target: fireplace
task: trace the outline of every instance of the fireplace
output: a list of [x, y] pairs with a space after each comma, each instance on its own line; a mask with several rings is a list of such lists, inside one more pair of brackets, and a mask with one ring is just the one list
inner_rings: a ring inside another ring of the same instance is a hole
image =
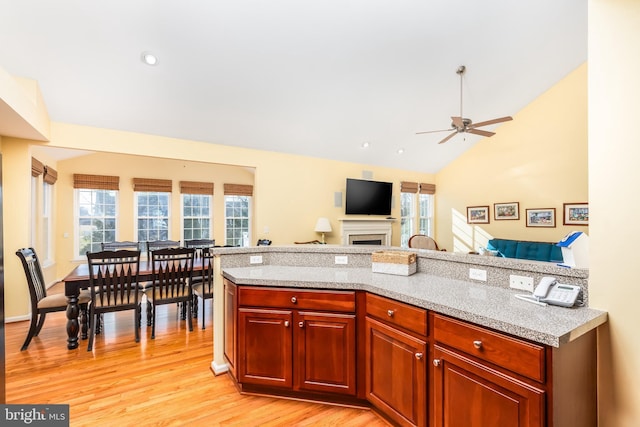
[[392, 219], [359, 219], [341, 218], [341, 236], [343, 245], [376, 245], [391, 246]]

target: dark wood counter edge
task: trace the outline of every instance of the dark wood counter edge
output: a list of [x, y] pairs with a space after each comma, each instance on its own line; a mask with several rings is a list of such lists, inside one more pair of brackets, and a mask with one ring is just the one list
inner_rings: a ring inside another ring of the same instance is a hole
[[[544, 340], [532, 338], [532, 335], [540, 335], [540, 332], [522, 327], [517, 327], [518, 331], [512, 329], [514, 325], [497, 319], [486, 317], [444, 306], [430, 303], [426, 301], [420, 307], [442, 314], [450, 316], [522, 338], [530, 341], [548, 345], [552, 347], [559, 347], [572, 341], [603, 324], [608, 321], [608, 312], [587, 308], [583, 310], [589, 310], [594, 314], [589, 320], [558, 337], [546, 334], [549, 338]], [[238, 285], [259, 286], [279, 288], [290, 286], [290, 287], [322, 289], [355, 290], [359, 290], [390, 298], [416, 306], [415, 302], [403, 294], [381, 289], [367, 283], [333, 283], [329, 288], [326, 283], [318, 282], [308, 282], [292, 279], [289, 284], [280, 280], [276, 283], [272, 280], [256, 278], [244, 279], [235, 277], [222, 269], [223, 276]]]

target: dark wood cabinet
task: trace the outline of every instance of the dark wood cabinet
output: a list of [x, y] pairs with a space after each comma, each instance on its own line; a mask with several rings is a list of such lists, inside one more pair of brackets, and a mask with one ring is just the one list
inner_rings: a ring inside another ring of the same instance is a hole
[[496, 370], [487, 365], [478, 362], [467, 357], [463, 354], [445, 349], [436, 344], [434, 348], [433, 361], [436, 366], [433, 372], [433, 427], [467, 427], [472, 426], [493, 427], [541, 427], [546, 425], [545, 408], [545, 391]]
[[237, 287], [234, 283], [224, 278], [224, 350], [224, 356], [227, 362], [230, 371], [234, 377], [237, 377], [236, 367], [237, 363], [236, 357], [237, 353], [237, 299], [236, 295]]
[[366, 381], [367, 399], [379, 410], [399, 425], [416, 426], [425, 426], [427, 414], [427, 372], [426, 365], [428, 361], [427, 343], [422, 340], [373, 319], [366, 318]]
[[292, 387], [293, 383], [292, 320], [292, 312], [285, 310], [239, 308], [238, 317], [238, 379], [240, 383], [245, 383], [281, 387]]
[[427, 310], [371, 294], [367, 294], [366, 299], [366, 396], [370, 403], [397, 424], [405, 426], [427, 426], [427, 397], [428, 391], [427, 364], [429, 359], [427, 339], [428, 329]]
[[258, 289], [242, 286], [238, 290], [238, 357], [237, 380], [244, 385], [254, 385], [284, 388], [297, 391], [320, 392], [356, 396], [356, 334], [355, 293], [280, 289]]

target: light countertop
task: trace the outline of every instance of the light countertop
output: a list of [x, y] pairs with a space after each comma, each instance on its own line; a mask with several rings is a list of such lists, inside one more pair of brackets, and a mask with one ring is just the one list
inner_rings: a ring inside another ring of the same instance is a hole
[[223, 276], [239, 285], [245, 285], [298, 288], [313, 288], [347, 290], [362, 290], [444, 314], [540, 343], [558, 347], [575, 339], [607, 321], [607, 312], [585, 307], [566, 308], [554, 306], [541, 306], [516, 299], [514, 295], [525, 292], [419, 272], [410, 276], [401, 276], [371, 272], [371, 268], [333, 268], [298, 266], [260, 265], [245, 267], [223, 267]]

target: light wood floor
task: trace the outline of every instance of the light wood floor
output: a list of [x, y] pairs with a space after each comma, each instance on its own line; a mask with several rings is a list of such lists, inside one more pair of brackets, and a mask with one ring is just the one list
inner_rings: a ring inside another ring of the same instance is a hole
[[69, 404], [71, 426], [322, 426], [388, 426], [386, 422], [372, 411], [281, 399], [240, 395], [227, 374], [215, 376], [210, 369], [212, 353], [211, 301], [207, 301], [208, 324], [203, 332], [199, 320], [190, 334], [184, 321], [179, 320], [174, 303], [159, 308], [155, 341], [150, 339], [151, 327], [142, 326], [140, 343], [135, 343], [133, 332], [133, 313], [105, 314], [104, 332], [96, 337], [93, 352], [86, 352], [87, 341], [81, 340], [78, 350], [66, 350], [65, 312], [49, 314], [39, 337], [34, 338], [26, 352], [19, 351], [28, 330], [28, 321], [6, 324], [6, 395], [8, 404]]

